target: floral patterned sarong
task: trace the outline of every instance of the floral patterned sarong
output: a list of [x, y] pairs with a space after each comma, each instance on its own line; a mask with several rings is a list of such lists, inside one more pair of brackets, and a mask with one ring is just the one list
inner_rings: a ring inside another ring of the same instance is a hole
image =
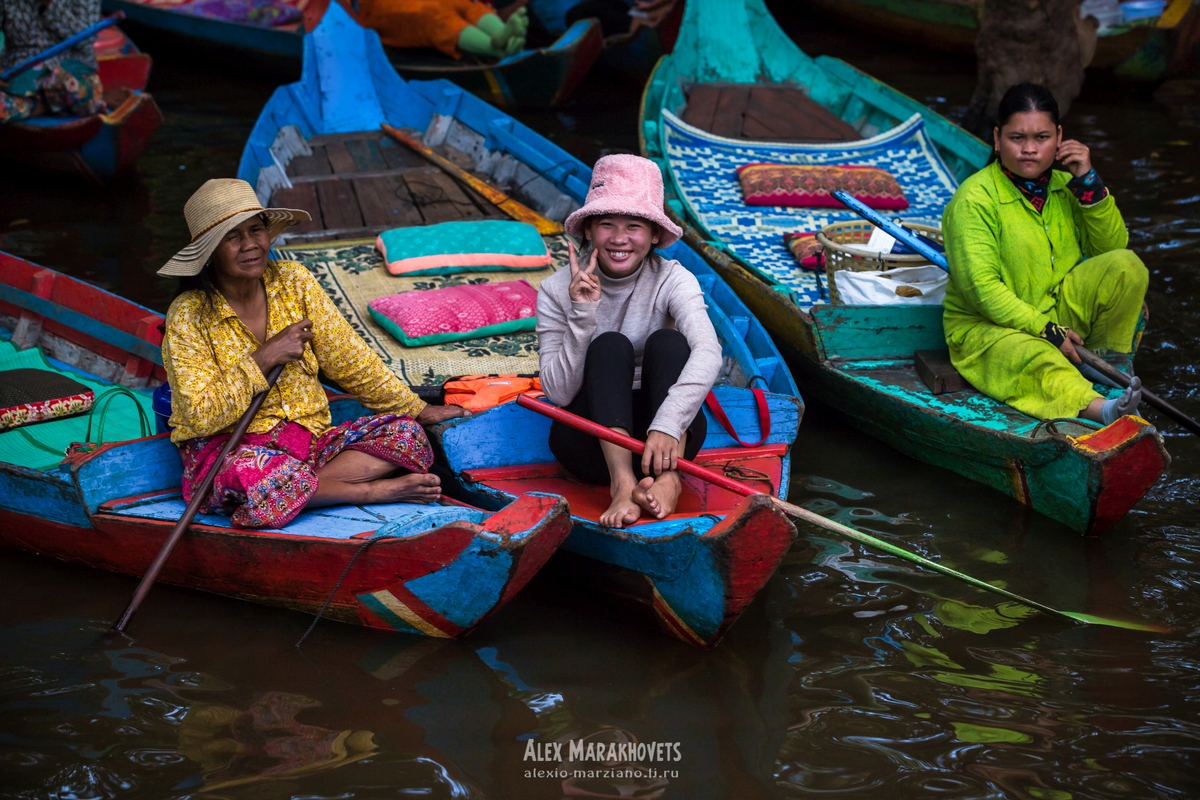
[[[214, 482], [212, 495], [201, 508], [201, 513], [228, 515], [236, 528], [279, 528], [291, 521], [316, 493], [319, 483], [316, 472], [344, 450], [359, 450], [415, 473], [426, 473], [433, 462], [433, 454], [423, 429], [410, 417], [391, 414], [367, 416], [339, 425], [316, 437], [297, 423], [284, 420], [264, 434], [247, 434], [237, 448], [227, 457]], [[220, 435], [186, 440], [179, 445], [183, 466], [183, 499], [189, 502], [196, 488], [218, 457], [230, 435]]]
[[64, 59], [58, 63], [51, 63], [33, 68], [14, 79], [6, 91], [0, 90], [0, 123], [13, 122], [44, 114], [84, 117], [105, 111], [100, 82], [96, 71], [77, 61]]

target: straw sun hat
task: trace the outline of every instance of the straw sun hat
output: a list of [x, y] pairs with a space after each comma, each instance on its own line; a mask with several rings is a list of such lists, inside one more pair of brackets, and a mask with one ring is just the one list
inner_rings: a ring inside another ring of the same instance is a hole
[[252, 217], [264, 215], [267, 221], [269, 238], [271, 242], [288, 227], [310, 219], [310, 214], [303, 210], [276, 208], [263, 208], [250, 184], [240, 179], [211, 179], [204, 183], [185, 204], [184, 212], [192, 238], [191, 243], [176, 254], [158, 271], [157, 275], [183, 277], [196, 275], [204, 268], [218, 245], [228, 232]]

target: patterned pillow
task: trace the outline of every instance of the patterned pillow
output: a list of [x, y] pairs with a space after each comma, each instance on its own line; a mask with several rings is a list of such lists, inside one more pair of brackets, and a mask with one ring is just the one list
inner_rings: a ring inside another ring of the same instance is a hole
[[524, 280], [497, 283], [454, 286], [425, 291], [411, 291], [378, 298], [369, 303], [369, 311], [379, 324], [406, 346], [412, 347], [534, 330], [536, 326], [537, 292]]
[[263, 27], [271, 27], [292, 24], [301, 21], [302, 13], [298, 8], [280, 0], [196, 0], [175, 8], [180, 12], [202, 17]]
[[64, 375], [40, 369], [25, 368], [0, 371], [0, 431], [38, 422], [74, 415], [87, 411], [94, 403], [94, 392], [86, 386]]
[[544, 241], [534, 226], [523, 222], [500, 220], [481, 220], [452, 222], [384, 231], [377, 239], [376, 245], [392, 275], [414, 276], [435, 274], [442, 275], [470, 271], [520, 270], [545, 268], [551, 264], [551, 257]]
[[817, 239], [815, 233], [808, 232], [784, 233], [784, 245], [791, 251], [797, 262], [804, 269], [810, 271], [825, 271], [823, 247]]
[[738, 172], [746, 205], [762, 206], [845, 208], [831, 194], [840, 188], [871, 208], [881, 210], [901, 210], [910, 207], [897, 180], [887, 171], [873, 167], [846, 165], [800, 165], [753, 163], [738, 167]]

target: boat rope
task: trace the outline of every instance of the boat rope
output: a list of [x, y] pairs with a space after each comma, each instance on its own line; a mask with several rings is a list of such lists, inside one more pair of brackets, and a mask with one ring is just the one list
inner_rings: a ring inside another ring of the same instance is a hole
[[333, 600], [351, 569], [361, 554], [374, 543], [385, 539], [392, 538], [392, 534], [377, 534], [362, 544], [353, 554], [335, 585], [306, 631], [295, 644], [295, 648], [299, 649], [303, 643], [313, 631]]

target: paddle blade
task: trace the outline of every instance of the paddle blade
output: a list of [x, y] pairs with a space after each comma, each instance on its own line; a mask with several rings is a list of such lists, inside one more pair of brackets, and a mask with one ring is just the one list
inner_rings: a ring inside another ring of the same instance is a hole
[[1171, 633], [1170, 629], [1160, 625], [1142, 622], [1119, 620], [1083, 613], [1066, 611], [1061, 613], [1085, 624], [1100, 625], [1131, 630], [1161, 633]]

